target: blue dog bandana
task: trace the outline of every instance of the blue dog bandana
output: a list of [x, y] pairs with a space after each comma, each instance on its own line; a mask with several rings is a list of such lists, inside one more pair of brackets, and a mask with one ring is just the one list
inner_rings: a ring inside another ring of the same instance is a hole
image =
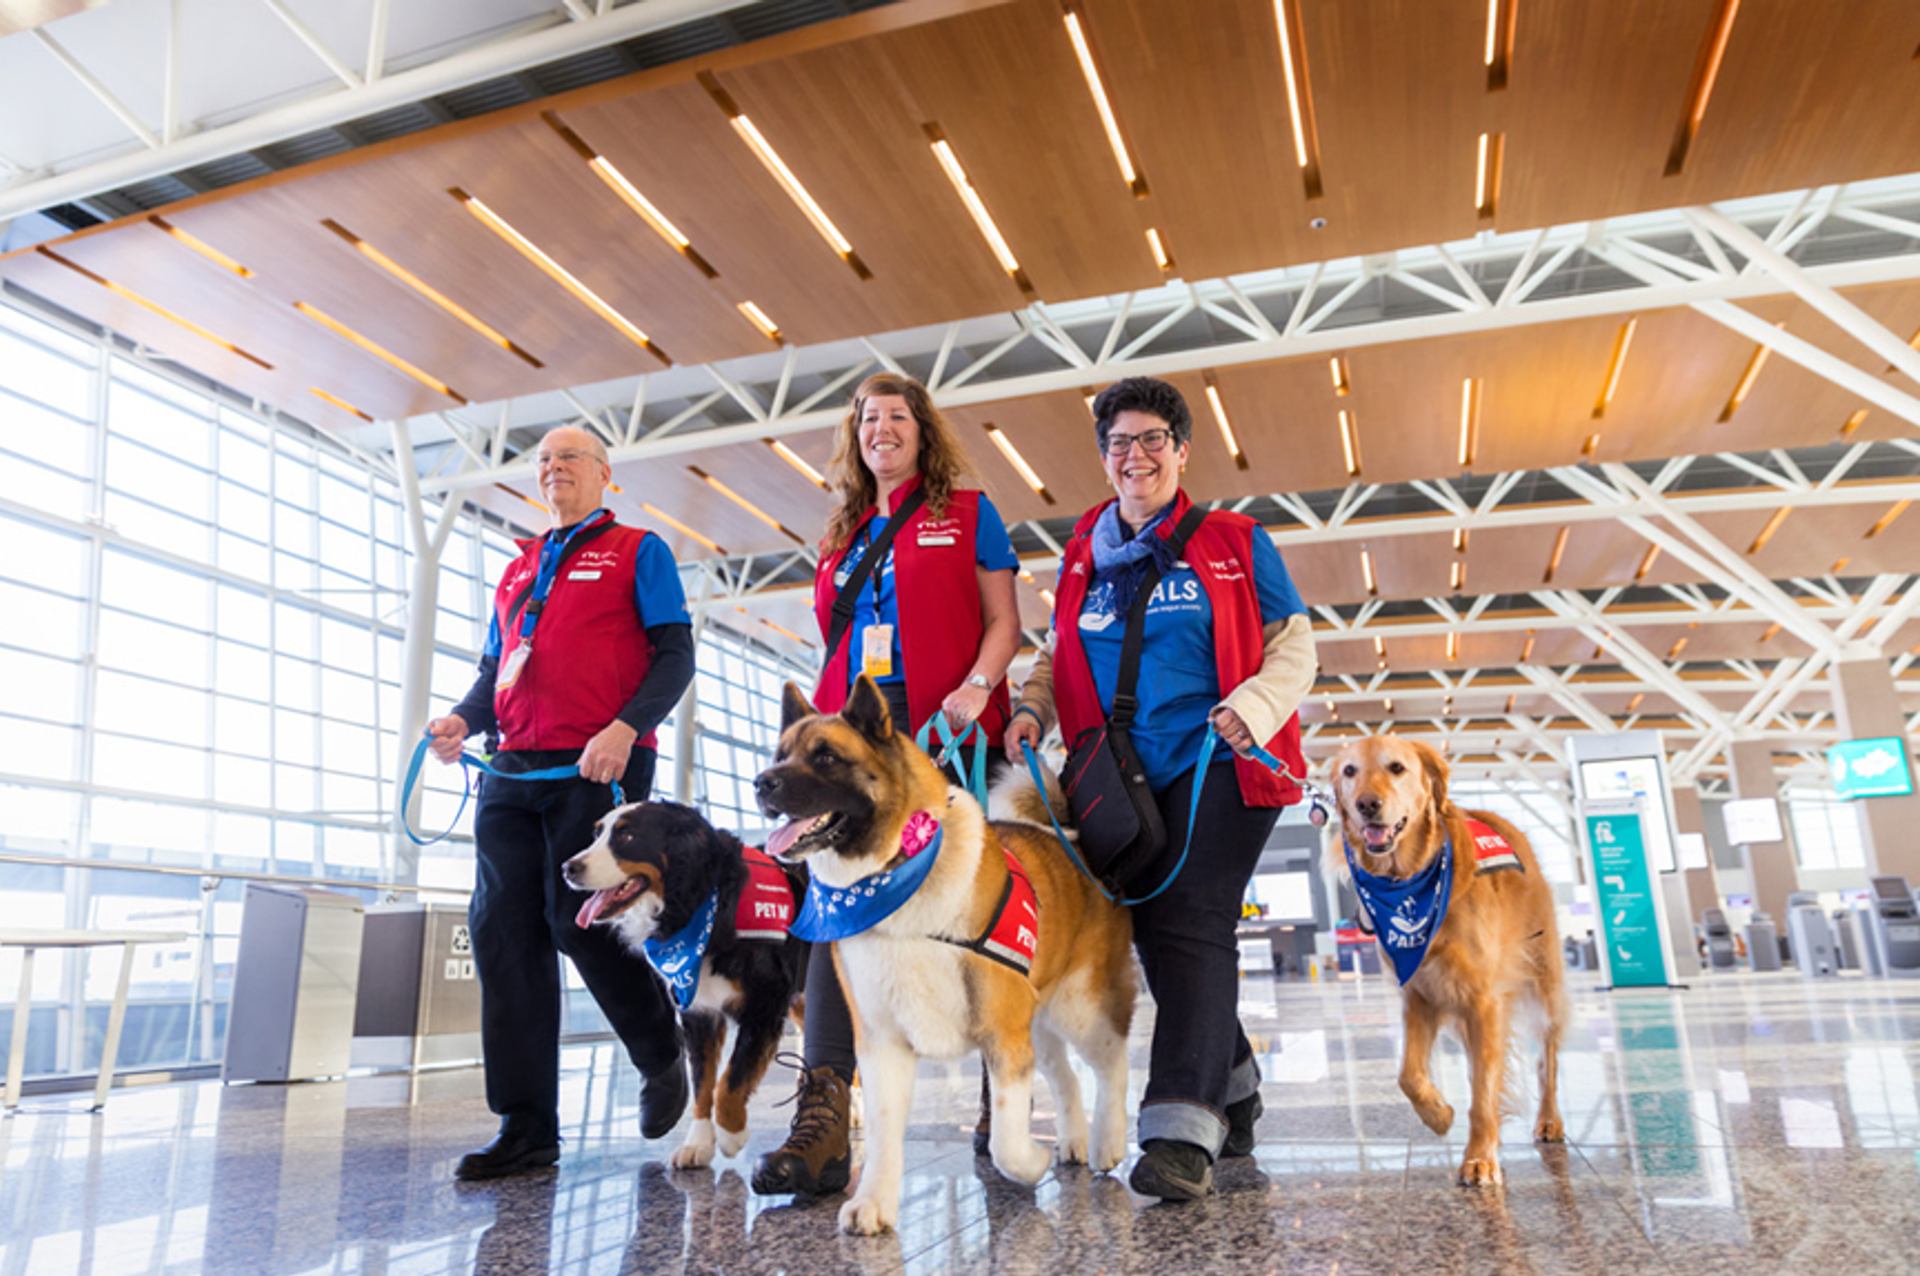
[[691, 1004], [697, 990], [703, 958], [711, 939], [717, 912], [718, 891], [710, 895], [686, 926], [672, 936], [648, 938], [643, 945], [648, 960], [667, 982], [679, 1009], [685, 1011]]
[[791, 926], [791, 933], [812, 943], [829, 942], [861, 934], [896, 912], [918, 889], [932, 869], [943, 840], [944, 828], [927, 812], [916, 812], [908, 821], [902, 835], [902, 853], [909, 857], [900, 867], [874, 875], [843, 889], [826, 885], [816, 876], [810, 878], [802, 910]]
[[1403, 987], [1415, 976], [1448, 910], [1453, 864], [1451, 839], [1444, 840], [1440, 853], [1422, 871], [1407, 879], [1375, 876], [1361, 868], [1350, 845], [1343, 839], [1343, 847], [1358, 897], [1372, 922], [1379, 941], [1393, 965], [1399, 982]]

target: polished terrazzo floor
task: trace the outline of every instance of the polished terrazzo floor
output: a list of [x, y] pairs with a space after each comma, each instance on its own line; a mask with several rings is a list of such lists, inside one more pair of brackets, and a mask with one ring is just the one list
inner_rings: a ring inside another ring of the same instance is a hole
[[[475, 1069], [287, 1087], [163, 1086], [117, 1092], [103, 1117], [78, 1113], [63, 1095], [37, 1099], [0, 1125], [0, 1276], [144, 1273], [783, 1272], [1453, 1272], [1857, 1273], [1920, 1270], [1920, 981], [1802, 980], [1793, 974], [1705, 977], [1686, 993], [1596, 993], [1576, 975], [1574, 1023], [1562, 1060], [1567, 1146], [1535, 1149], [1525, 1116], [1508, 1120], [1505, 1190], [1478, 1194], [1453, 1186], [1464, 1118], [1445, 1141], [1421, 1128], [1397, 1091], [1398, 1005], [1385, 983], [1244, 983], [1242, 1013], [1262, 1052], [1267, 1111], [1256, 1156], [1223, 1165], [1215, 1199], [1172, 1208], [1131, 1196], [1122, 1179], [1062, 1169], [1031, 1191], [1004, 1183], [968, 1146], [978, 1080], [971, 1067], [922, 1066], [899, 1233], [872, 1240], [835, 1235], [835, 1201], [801, 1206], [754, 1197], [744, 1179], [752, 1158], [784, 1135], [786, 1078], [776, 1074], [754, 1105], [754, 1136], [745, 1156], [707, 1171], [668, 1171], [664, 1160], [679, 1136], [648, 1147], [635, 1134], [635, 1076], [607, 1047], [570, 1049], [564, 1060], [566, 1154], [558, 1170], [477, 1187], [450, 1181], [454, 1159], [491, 1133]], [[1442, 1090], [1465, 1113], [1465, 1063], [1446, 1043], [1437, 1070]], [[1150, 1004], [1136, 1026], [1136, 1062], [1143, 1060]]]

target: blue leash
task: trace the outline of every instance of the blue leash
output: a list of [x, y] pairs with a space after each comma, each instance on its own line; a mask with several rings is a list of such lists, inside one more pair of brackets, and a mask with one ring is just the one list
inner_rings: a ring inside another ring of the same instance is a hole
[[[1125, 899], [1108, 890], [1105, 883], [1090, 870], [1065, 832], [1052, 809], [1037, 755], [1029, 742], [1022, 740], [1022, 750], [1039, 798], [1060, 843], [1076, 867], [1095, 884], [1105, 898], [1126, 907], [1133, 907], [1153, 900], [1170, 888], [1181, 874], [1191, 851], [1200, 800], [1214, 751], [1219, 739], [1216, 730], [1210, 725], [1202, 742], [1196, 764], [1186, 834], [1178, 861], [1159, 885], [1146, 895]], [[1290, 774], [1279, 760], [1264, 748], [1253, 745], [1247, 755], [1277, 774]]]
[[[399, 807], [403, 831], [414, 844], [421, 846], [433, 845], [447, 838], [458, 824], [472, 796], [472, 772], [477, 771], [503, 779], [518, 781], [547, 781], [577, 778], [580, 773], [577, 765], [571, 764], [518, 773], [502, 772], [478, 756], [463, 751], [458, 757], [463, 769], [463, 796], [452, 823], [447, 830], [431, 838], [423, 838], [414, 832], [405, 815], [431, 743], [431, 737], [425, 736], [416, 744], [404, 781]], [[618, 780], [609, 781], [616, 807], [625, 804], [624, 792]]]
[[963, 751], [961, 767], [967, 789], [985, 811], [988, 801], [986, 777], [986, 762], [989, 743], [985, 732], [977, 720], [969, 723], [965, 730], [956, 733], [949, 724], [944, 711], [936, 711], [914, 736], [917, 747], [931, 755], [930, 734], [936, 727], [944, 743], [940, 753], [934, 758], [936, 765], [944, 768], [956, 750], [968, 740], [977, 736], [971, 768], [967, 767]]

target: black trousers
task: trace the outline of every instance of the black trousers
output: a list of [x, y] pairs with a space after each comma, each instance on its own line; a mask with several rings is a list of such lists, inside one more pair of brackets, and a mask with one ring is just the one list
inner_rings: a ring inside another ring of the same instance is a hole
[[[830, 946], [814, 953], [806, 971], [806, 1004], [803, 1053], [807, 1069], [829, 1066], [844, 1080], [850, 1083], [857, 1068], [852, 1015], [835, 971], [836, 959]], [[897, 731], [910, 735], [908, 708], [904, 683], [881, 684]], [[984, 746], [987, 750], [986, 772], [988, 785], [992, 785], [1008, 764], [999, 741], [990, 741]], [[964, 784], [957, 760], [949, 765], [950, 778]], [[961, 749], [970, 763], [973, 745]], [[937, 731], [931, 739], [938, 741]]]
[[[1238, 955], [1236, 933], [1243, 898], [1280, 810], [1250, 807], [1242, 802], [1232, 764], [1208, 766], [1194, 832], [1194, 849], [1179, 877], [1165, 893], [1133, 909], [1134, 943], [1157, 1008], [1141, 1121], [1143, 1137], [1174, 1137], [1218, 1151], [1218, 1140], [1202, 1137], [1209, 1129], [1225, 1137], [1224, 1107], [1239, 1095], [1228, 1095], [1231, 1073], [1252, 1068], [1252, 1049], [1238, 1021]], [[1168, 846], [1130, 887], [1137, 894], [1154, 890], [1178, 861], [1185, 843], [1194, 776], [1191, 772], [1156, 795], [1168, 835]]]
[[[482, 1001], [482, 1044], [487, 1102], [505, 1128], [537, 1137], [558, 1132], [558, 1043], [561, 1021], [561, 953], [570, 957], [642, 1075], [654, 1073], [681, 1057], [678, 1015], [660, 979], [643, 957], [633, 954], [606, 926], [583, 931], [573, 921], [587, 894], [570, 889], [560, 877], [562, 863], [592, 843], [594, 823], [613, 805], [610, 787], [575, 779], [556, 781], [505, 780], [483, 776], [475, 821], [477, 883], [470, 904], [470, 930]], [[577, 761], [578, 751], [510, 751], [496, 755], [495, 765], [504, 771], [528, 771]], [[621, 784], [629, 801], [649, 795], [658, 755], [653, 749], [634, 748]]]

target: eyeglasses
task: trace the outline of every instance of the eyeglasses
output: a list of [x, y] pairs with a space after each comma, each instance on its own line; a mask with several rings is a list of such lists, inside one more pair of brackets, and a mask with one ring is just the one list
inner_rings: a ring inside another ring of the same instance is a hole
[[569, 465], [586, 460], [599, 460], [598, 455], [592, 451], [581, 449], [563, 449], [555, 451], [538, 453], [536, 458], [537, 464], [543, 467], [559, 464]]
[[1145, 453], [1154, 454], [1161, 452], [1173, 437], [1172, 431], [1165, 429], [1152, 429], [1136, 434], [1128, 434], [1110, 431], [1105, 440], [1105, 450], [1109, 455], [1117, 457], [1126, 455], [1134, 443], [1138, 443]]

